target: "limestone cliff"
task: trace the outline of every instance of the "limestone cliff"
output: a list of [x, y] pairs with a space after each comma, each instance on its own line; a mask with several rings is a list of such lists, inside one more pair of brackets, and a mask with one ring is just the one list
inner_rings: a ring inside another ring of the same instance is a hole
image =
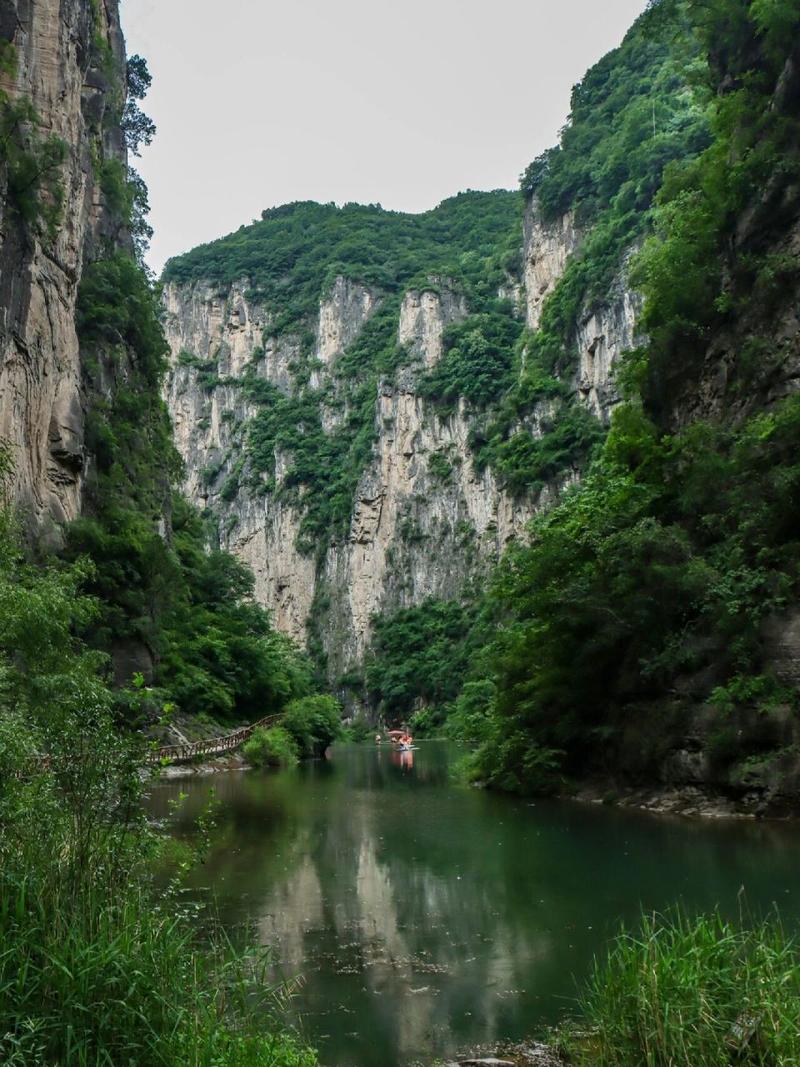
[[[125, 145], [118, 119], [120, 100], [112, 71], [124, 69], [124, 50], [116, 0], [94, 5], [90, 0], [1, 0], [0, 33], [5, 59], [0, 84], [7, 147], [12, 142], [17, 154], [0, 161], [0, 440], [10, 448], [13, 467], [12, 496], [38, 528], [74, 518], [79, 512], [86, 458], [84, 447], [84, 404], [75, 317], [76, 298], [85, 257], [106, 238], [116, 238], [104, 207], [101, 177], [104, 162], [125, 162]], [[43, 218], [37, 216], [32, 180], [21, 181], [22, 164], [36, 153], [48, 163], [48, 183], [38, 193]]]
[[[347, 533], [328, 537], [311, 553], [302, 533], [304, 500], [286, 491], [286, 476], [292, 481], [290, 458], [276, 448], [274, 484], [266, 491], [250, 470], [250, 429], [260, 407], [242, 385], [248, 375], [272, 384], [277, 396], [311, 392], [318, 400], [323, 431], [336, 434], [348, 418], [352, 381], [340, 378], [340, 362], [392, 294], [338, 274], [322, 295], [305, 340], [298, 332], [274, 334], [275, 317], [246, 276], [225, 287], [202, 278], [186, 283], [169, 281], [164, 290], [165, 328], [172, 355], [166, 395], [186, 469], [186, 489], [193, 501], [216, 517], [221, 543], [253, 567], [258, 599], [272, 610], [277, 626], [301, 641], [316, 640], [324, 651], [332, 681], [359, 665], [369, 644], [372, 615], [420, 603], [427, 597], [458, 598], [524, 529], [529, 518], [577, 473], [568, 468], [542, 490], [514, 495], [489, 465], [477, 465], [471, 440], [491, 416], [462, 399], [444, 413], [427, 397], [423, 380], [441, 361], [448, 328], [466, 321], [473, 310], [462, 285], [440, 274], [406, 288], [392, 317], [394, 339], [402, 354], [397, 367], [377, 378], [371, 398], [372, 447], [353, 494]], [[633, 345], [638, 299], [627, 284], [624, 264], [605, 303], [586, 309], [574, 324], [570, 344], [576, 358], [566, 386], [573, 399], [606, 422], [617, 398], [612, 385], [613, 366], [620, 353]], [[507, 276], [497, 296], [515, 301], [514, 316], [535, 331], [545, 296], [552, 291], [583, 238], [569, 215], [547, 225], [531, 201], [516, 241], [522, 245], [522, 277]], [[534, 439], [546, 432], [550, 402], [545, 400], [526, 415], [521, 425]]]
[[[627, 281], [631, 249], [624, 259], [602, 303], [585, 304], [576, 318], [570, 339], [577, 360], [576, 371], [570, 383], [580, 399], [605, 423], [619, 398], [614, 385], [614, 367], [622, 353], [633, 348], [637, 342], [636, 323], [641, 306], [640, 297]], [[552, 294], [571, 257], [579, 252], [586, 235], [575, 223], [574, 214], [571, 210], [549, 223], [544, 220], [535, 197], [531, 197], [527, 204], [524, 219], [524, 291], [526, 323], [533, 332], [539, 327], [546, 298]]]

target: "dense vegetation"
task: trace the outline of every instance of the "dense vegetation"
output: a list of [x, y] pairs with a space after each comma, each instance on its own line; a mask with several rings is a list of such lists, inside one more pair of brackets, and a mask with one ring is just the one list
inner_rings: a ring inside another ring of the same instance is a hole
[[[630, 770], [652, 774], [662, 742], [681, 724], [687, 701], [665, 699], [678, 680], [723, 709], [740, 704], [768, 708], [795, 699], [763, 668], [762, 622], [785, 606], [798, 581], [800, 403], [793, 397], [768, 414], [757, 415], [735, 429], [700, 421], [678, 435], [662, 435], [637, 405], [618, 410], [602, 456], [580, 487], [534, 525], [531, 547], [511, 554], [499, 572], [492, 596], [505, 625], [491, 648], [497, 692], [494, 708], [495, 735], [483, 750], [480, 763], [489, 780], [510, 789], [536, 788], [542, 760], [579, 774], [601, 742], [622, 744], [629, 721], [641, 721], [625, 757]], [[762, 715], [753, 737], [737, 724], [721, 725], [717, 759], [730, 763], [774, 741], [774, 732]]]
[[[711, 110], [712, 142], [700, 156], [670, 165], [657, 199], [655, 228], [634, 268], [646, 298], [644, 321], [652, 336], [649, 345], [632, 355], [623, 373], [629, 400], [615, 412], [607, 443], [582, 485], [533, 525], [530, 546], [511, 553], [500, 570], [490, 598], [499, 630], [473, 681], [484, 695], [484, 739], [475, 772], [503, 789], [528, 790], [553, 786], [556, 772], [584, 773], [602, 755], [613, 767], [652, 777], [660, 757], [693, 708], [705, 701], [719, 714], [709, 750], [713, 773], [732, 785], [756, 785], [783, 754], [786, 735], [772, 711], [795, 707], [796, 695], [770, 672], [763, 625], [797, 596], [800, 516], [800, 404], [794, 395], [758, 410], [786, 355], [771, 332], [774, 317], [791, 299], [797, 279], [796, 258], [778, 252], [785, 215], [769, 215], [771, 232], [761, 225], [757, 243], [731, 239], [747, 207], [761, 200], [766, 181], [777, 200], [799, 173], [797, 116], [773, 93], [792, 40], [786, 4], [688, 4], [708, 53], [706, 80], [727, 84]], [[717, 413], [674, 431], [668, 418], [702, 372], [702, 355], [710, 339], [727, 329], [735, 355]]]
[[[252, 600], [253, 578], [246, 568], [224, 552], [208, 550], [210, 530], [171, 487], [181, 470], [160, 390], [166, 347], [157, 314], [154, 295], [140, 266], [121, 251], [87, 266], [78, 300], [78, 326], [86, 371], [94, 398], [87, 429], [87, 444], [94, 457], [84, 513], [68, 530], [67, 548], [70, 559], [88, 555], [96, 565], [90, 587], [104, 607], [92, 634], [95, 645], [144, 670], [182, 710], [244, 720], [256, 718], [309, 690], [308, 670], [290, 643], [271, 629], [267, 613]], [[118, 383], [110, 394], [101, 386], [110, 365]]]
[[370, 701], [385, 721], [394, 725], [407, 718], [415, 711], [414, 728], [419, 732], [431, 732], [441, 725], [445, 708], [459, 694], [476, 644], [474, 635], [476, 623], [474, 610], [458, 603], [428, 599], [420, 605], [376, 618], [372, 646], [366, 668], [366, 686]]
[[[118, 719], [119, 698], [105, 682], [105, 657], [81, 639], [103, 615], [103, 605], [83, 592], [92, 571], [90, 563], [33, 565], [23, 558], [8, 508], [0, 508], [0, 939], [0, 1060], [9, 1065], [56, 1063], [83, 1065], [134, 1063], [147, 1067], [225, 1064], [259, 1067], [310, 1067], [316, 1058], [283, 1030], [275, 1001], [264, 991], [257, 958], [238, 958], [222, 938], [199, 950], [194, 939], [195, 911], [184, 908], [178, 891], [154, 893], [150, 871], [161, 844], [144, 819], [141, 799], [146, 783], [140, 772], [146, 745], [141, 734], [126, 731]], [[141, 690], [126, 694], [129, 709], [141, 700]]]
[[241, 228], [235, 233], [168, 261], [163, 280], [184, 283], [208, 279], [224, 288], [245, 277], [254, 292], [274, 314], [274, 334], [291, 331], [302, 334], [316, 314], [320, 297], [329, 290], [337, 274], [386, 292], [395, 292], [431, 273], [459, 278], [472, 277], [477, 285], [487, 285], [480, 270], [470, 269], [470, 260], [485, 258], [487, 252], [500, 246], [509, 256], [508, 238], [521, 212], [520, 198], [511, 192], [499, 191], [490, 193], [466, 192], [445, 201], [432, 211], [414, 215], [383, 210], [379, 205], [348, 204], [341, 208], [329, 203], [299, 202], [263, 211], [261, 221]]

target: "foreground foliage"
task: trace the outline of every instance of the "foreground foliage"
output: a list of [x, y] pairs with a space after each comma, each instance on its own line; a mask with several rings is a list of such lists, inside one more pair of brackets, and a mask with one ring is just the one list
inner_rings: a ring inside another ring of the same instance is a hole
[[146, 783], [139, 772], [145, 754], [142, 736], [121, 731], [112, 694], [103, 679], [104, 655], [89, 649], [75, 636], [98, 618], [99, 604], [81, 591], [92, 569], [85, 561], [66, 567], [28, 565], [21, 556], [8, 512], [0, 513], [0, 1060], [15, 1067], [55, 1063], [89, 1067], [135, 1064], [145, 1067], [311, 1067], [316, 1058], [282, 1028], [279, 999], [264, 981], [262, 959], [237, 955], [222, 938], [201, 949], [194, 942], [194, 913], [183, 908], [178, 893], [155, 894], [148, 870], [158, 842], [144, 819], [141, 801]]
[[766, 921], [744, 928], [722, 919], [718, 913], [691, 919], [677, 911], [665, 917], [646, 916], [638, 933], [623, 932], [613, 943], [606, 959], [598, 962], [581, 1003], [585, 1023], [592, 1029], [591, 1040], [573, 1050], [576, 1063], [595, 1067], [727, 1067], [733, 1062], [758, 1067], [788, 1067], [800, 1061], [800, 956], [796, 942], [787, 937], [777, 920]]

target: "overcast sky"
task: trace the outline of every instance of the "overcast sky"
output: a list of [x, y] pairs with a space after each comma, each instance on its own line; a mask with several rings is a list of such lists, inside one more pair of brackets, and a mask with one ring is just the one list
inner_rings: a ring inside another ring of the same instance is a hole
[[128, 51], [145, 55], [155, 82], [143, 106], [158, 125], [157, 139], [135, 163], [149, 185], [155, 234], [149, 261], [158, 272], [165, 259], [252, 221], [265, 208], [294, 200], [379, 202], [386, 208], [418, 212], [461, 190], [513, 187], [529, 161], [555, 141], [567, 114], [570, 89], [592, 63], [618, 43], [647, 0], [281, 0], [121, 0]]

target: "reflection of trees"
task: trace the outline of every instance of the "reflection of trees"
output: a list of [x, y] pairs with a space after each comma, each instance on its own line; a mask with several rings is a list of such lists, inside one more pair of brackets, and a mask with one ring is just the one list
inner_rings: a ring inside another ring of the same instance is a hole
[[177, 833], [189, 835], [211, 785], [220, 803], [208, 862], [192, 877], [195, 888], [213, 886], [221, 918], [229, 925], [251, 920], [263, 944], [275, 947], [282, 975], [304, 974], [307, 982], [296, 1006], [314, 1018], [314, 1033], [332, 1035], [323, 1045], [325, 1063], [353, 1063], [376, 1064], [483, 1040], [519, 1036], [562, 1012], [592, 957], [621, 918], [634, 922], [641, 906], [662, 909], [681, 897], [689, 907], [735, 911], [737, 889], [744, 883], [752, 906], [763, 909], [776, 896], [789, 902], [800, 887], [795, 871], [796, 828], [782, 826], [694, 824], [558, 802], [528, 803], [447, 786], [445, 746], [423, 745], [411, 774], [392, 764], [387, 749], [377, 753], [368, 746], [335, 754], [332, 763], [300, 766], [295, 772], [217, 776], [200, 782], [170, 784], [158, 794], [190, 794], [176, 820]]

